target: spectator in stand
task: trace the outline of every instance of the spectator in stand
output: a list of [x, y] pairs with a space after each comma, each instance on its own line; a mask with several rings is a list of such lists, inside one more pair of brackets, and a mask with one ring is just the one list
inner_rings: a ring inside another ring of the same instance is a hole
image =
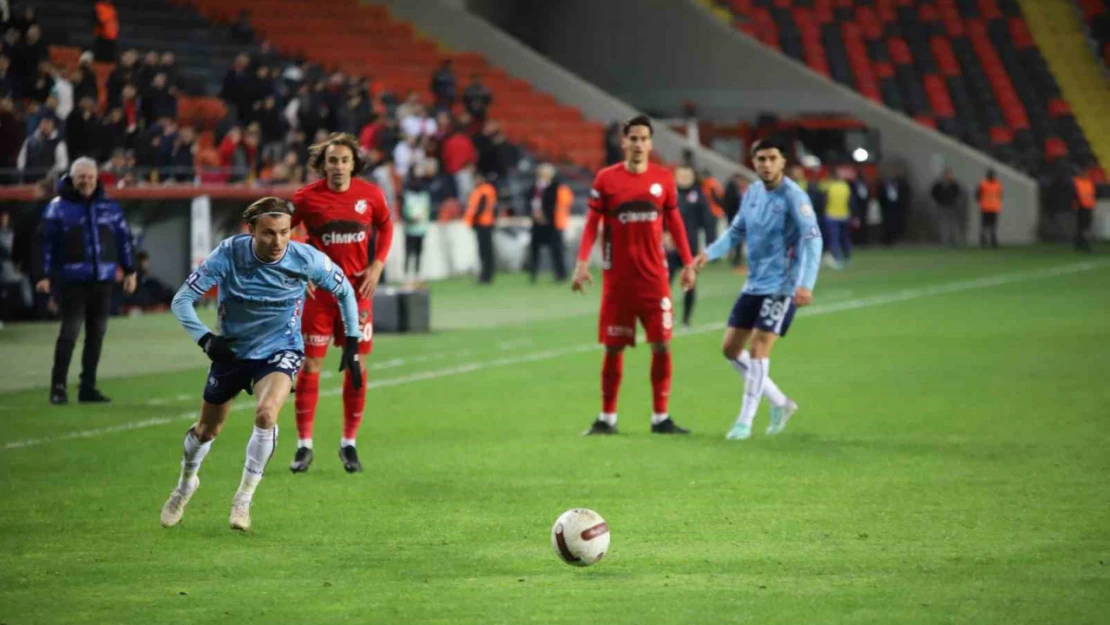
[[404, 102], [397, 106], [393, 117], [399, 120], [401, 120], [415, 114], [417, 109], [424, 110], [418, 93], [414, 91], [409, 91]]
[[137, 76], [137, 65], [139, 54], [137, 50], [129, 49], [121, 55], [120, 61], [109, 75], [106, 86], [107, 90], [107, 100], [109, 109], [113, 107], [122, 106], [122, 93], [125, 85], [135, 84]]
[[931, 189], [930, 195], [936, 206], [941, 243], [953, 247], [962, 247], [966, 240], [965, 228], [966, 220], [964, 194], [951, 169], [945, 168], [941, 178], [934, 183]]
[[254, 43], [255, 35], [253, 28], [250, 23], [250, 11], [246, 9], [242, 9], [239, 13], [236, 19], [232, 24], [230, 30], [231, 37], [234, 42], [245, 45]]
[[144, 55], [142, 64], [138, 66], [135, 79], [135, 83], [141, 90], [152, 83], [155, 75], [161, 72], [161, 57], [157, 51], [151, 50]]
[[[64, 121], [74, 109], [75, 100], [74, 97], [74, 85], [60, 67], [55, 66], [51, 66], [51, 75], [54, 81], [50, 93], [55, 98], [57, 102], [55, 109], [55, 113], [60, 121]], [[64, 132], [64, 124], [62, 128]]]
[[457, 80], [453, 70], [453, 64], [452, 59], [448, 58], [443, 60], [437, 71], [434, 74], [431, 80], [431, 91], [434, 97], [435, 107], [441, 110], [450, 110], [453, 106], [457, 97]]
[[117, 10], [112, 0], [97, 0], [94, 6], [95, 23], [94, 28], [94, 44], [93, 49], [96, 61], [100, 62], [113, 63], [117, 61], [118, 53], [119, 21]]
[[190, 126], [185, 126], [180, 128], [173, 140], [172, 144], [166, 159], [166, 171], [163, 175], [163, 179], [184, 183], [192, 183], [196, 177], [195, 166], [194, 166], [196, 150], [195, 139], [195, 130]]
[[474, 121], [479, 124], [484, 124], [486, 120], [489, 106], [492, 104], [492, 95], [489, 89], [482, 82], [479, 73], [473, 73], [471, 77], [471, 82], [465, 89], [463, 95], [463, 101], [464, 107], [467, 112]]
[[393, 152], [393, 161], [397, 175], [403, 182], [411, 173], [413, 168], [421, 164], [424, 160], [426, 155], [417, 137], [411, 135], [407, 135], [404, 140], [397, 144]]
[[296, 185], [304, 182], [305, 174], [305, 168], [300, 162], [298, 152], [291, 150], [286, 152], [282, 160], [274, 166], [271, 181], [275, 184], [287, 184]]
[[66, 145], [56, 127], [55, 117], [46, 116], [41, 119], [35, 132], [26, 139], [18, 155], [16, 164], [24, 182], [38, 182], [51, 175], [64, 172], [70, 163]]
[[453, 128], [450, 134], [446, 136], [441, 145], [443, 171], [454, 179], [457, 197], [462, 198], [468, 197], [474, 185], [474, 173], [478, 160], [478, 154], [473, 142], [460, 125]]
[[515, 164], [517, 159], [515, 148], [507, 142], [499, 124], [494, 120], [488, 120], [484, 126], [482, 134], [477, 137], [474, 142], [479, 155], [478, 160], [478, 170], [488, 181], [496, 183], [505, 179], [510, 166]]
[[8, 96], [15, 97], [19, 97], [19, 87], [18, 82], [11, 70], [11, 62], [9, 57], [0, 53], [0, 97], [4, 97]]
[[219, 97], [227, 103], [232, 109], [232, 114], [234, 118], [241, 122], [251, 113], [248, 84], [251, 80], [250, 65], [250, 57], [246, 54], [239, 54], [235, 59], [232, 66], [227, 72], [224, 77]]
[[440, 171], [438, 160], [428, 159], [425, 163], [425, 176], [427, 180], [432, 210], [433, 219], [441, 206], [447, 199], [456, 199], [460, 197], [455, 187], [454, 178]]
[[137, 126], [128, 124], [122, 108], [111, 108], [103, 123], [104, 138], [97, 161], [104, 161], [111, 157], [116, 149], [133, 149], [135, 134]]
[[273, 162], [279, 161], [284, 153], [284, 142], [287, 131], [286, 123], [278, 108], [275, 96], [271, 95], [263, 99], [257, 118], [260, 127], [263, 159]]
[[137, 129], [141, 119], [140, 103], [136, 86], [129, 84], [124, 86], [122, 92], [121, 107], [126, 124], [129, 132], [134, 133]]
[[135, 141], [135, 156], [139, 177], [143, 181], [147, 182], [159, 180], [160, 173], [157, 169], [160, 164], [162, 150], [163, 128], [157, 123], [152, 123], [137, 133]]
[[45, 101], [53, 91], [54, 82], [52, 65], [46, 60], [40, 62], [37, 71], [32, 77], [30, 81], [24, 83], [23, 93], [29, 100], [40, 103]]
[[96, 103], [91, 97], [85, 97], [80, 100], [78, 107], [66, 118], [66, 132], [65, 139], [70, 157], [90, 156], [96, 159], [99, 145], [102, 140], [103, 126], [95, 110]]
[[218, 153], [220, 157], [220, 165], [229, 175], [229, 181], [234, 182], [245, 180], [247, 173], [247, 161], [245, 151], [243, 147], [243, 132], [241, 126], [232, 126], [224, 136], [218, 147]]
[[12, 174], [10, 170], [17, 168], [17, 162], [25, 137], [25, 127], [15, 114], [14, 99], [9, 95], [0, 96], [0, 169], [5, 170], [0, 173], [0, 184], [15, 184], [18, 177]]
[[403, 135], [421, 138], [434, 135], [438, 130], [435, 120], [427, 116], [423, 105], [418, 105], [412, 109], [412, 113], [400, 120], [400, 126]]
[[183, 89], [181, 72], [176, 62], [176, 57], [174, 51], [164, 51], [160, 58], [160, 72], [166, 75], [167, 90], [172, 94], [176, 94]]
[[243, 147], [246, 157], [248, 174], [247, 179], [248, 183], [258, 176], [262, 162], [261, 155], [261, 131], [259, 126], [256, 122], [249, 124], [243, 136]]
[[74, 101], [78, 102], [83, 98], [87, 97], [92, 98], [94, 102], [99, 102], [99, 89], [95, 72], [91, 65], [91, 55], [88, 53], [82, 53], [82, 60], [88, 55], [89, 63], [82, 61], [70, 74], [70, 81], [74, 87]]
[[374, 114], [371, 118], [360, 130], [358, 136], [360, 148], [365, 151], [369, 151], [377, 147], [377, 140], [379, 134], [385, 126], [382, 116]]
[[109, 160], [101, 169], [100, 175], [102, 183], [107, 187], [112, 186], [120, 187], [129, 185], [135, 183], [133, 172], [135, 165], [134, 156], [121, 148], [114, 150]]
[[[44, 96], [37, 97], [32, 96], [33, 86], [37, 80], [37, 75], [41, 73], [49, 75], [48, 71], [40, 73], [40, 65], [49, 59], [47, 45], [41, 37], [41, 31], [38, 25], [32, 24], [26, 31], [22, 39], [14, 48], [12, 54], [12, 62], [15, 73], [22, 87], [21, 93], [26, 97], [40, 101]], [[46, 86], [44, 92], [49, 93], [50, 86]]]
[[177, 118], [177, 97], [169, 91], [165, 74], [157, 73], [153, 78], [149, 88], [143, 93], [141, 101], [142, 117], [146, 124], [150, 125], [160, 118]]

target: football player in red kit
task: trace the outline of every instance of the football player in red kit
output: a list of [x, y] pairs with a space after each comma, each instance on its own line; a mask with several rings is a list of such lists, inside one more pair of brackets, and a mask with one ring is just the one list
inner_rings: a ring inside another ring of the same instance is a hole
[[672, 367], [669, 346], [674, 320], [663, 240], [664, 226], [670, 232], [682, 263], [681, 284], [686, 291], [694, 286], [696, 278], [684, 225], [677, 207], [676, 185], [672, 174], [667, 168], [648, 162], [652, 146], [652, 125], [646, 116], [638, 116], [624, 124], [622, 142], [626, 160], [599, 171], [590, 192], [588, 216], [580, 247], [571, 290], [582, 292], [586, 283], [592, 283], [587, 262], [599, 230], [602, 225], [603, 282], [598, 341], [605, 346], [602, 374], [602, 409], [600, 415], [585, 434], [617, 434], [617, 397], [622, 375], [624, 348], [636, 344], [636, 319], [643, 325], [647, 340], [652, 346], [651, 378], [653, 393], [652, 433], [685, 435], [689, 431], [679, 426], [669, 417], [668, 406]]
[[[308, 235], [308, 243], [320, 250], [343, 271], [355, 288], [358, 302], [361, 337], [358, 351], [364, 357], [371, 353], [373, 335], [372, 296], [380, 278], [393, 236], [393, 226], [384, 194], [376, 185], [355, 177], [362, 167], [357, 140], [352, 135], [335, 133], [311, 148], [309, 163], [323, 178], [298, 190], [293, 197], [294, 208], [293, 227], [303, 223]], [[295, 399], [298, 446], [290, 469], [294, 472], [306, 472], [313, 460], [312, 432], [319, 391], [319, 374], [330, 342], [342, 345], [344, 340], [338, 302], [324, 289], [315, 289], [306, 300], [302, 326], [305, 349], [304, 365], [297, 379]], [[344, 416], [339, 455], [346, 472], [351, 473], [363, 470], [355, 447], [355, 439], [364, 411], [366, 387], [364, 366], [363, 384], [356, 384], [348, 371], [345, 378], [342, 397]], [[376, 233], [374, 259], [369, 259], [369, 243], [372, 231]]]

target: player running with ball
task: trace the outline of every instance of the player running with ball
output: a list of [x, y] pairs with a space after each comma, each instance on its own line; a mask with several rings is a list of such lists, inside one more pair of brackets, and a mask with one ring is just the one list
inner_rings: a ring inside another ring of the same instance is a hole
[[696, 278], [685, 228], [677, 206], [676, 186], [672, 173], [666, 168], [648, 162], [652, 146], [652, 127], [648, 117], [638, 116], [624, 124], [622, 142], [626, 161], [603, 169], [597, 175], [590, 193], [588, 216], [581, 242], [572, 287], [573, 291], [582, 291], [585, 283], [592, 283], [587, 261], [602, 224], [603, 282], [598, 341], [605, 346], [602, 374], [602, 411], [586, 435], [617, 434], [617, 397], [622, 376], [624, 348], [636, 345], [636, 320], [642, 324], [652, 349], [651, 379], [653, 395], [652, 433], [661, 434], [687, 434], [688, 430], [678, 426], [669, 416], [668, 406], [672, 369], [669, 345], [674, 322], [667, 264], [662, 242], [664, 226], [670, 231], [683, 266], [680, 283], [685, 290], [693, 288]]
[[[253, 495], [278, 442], [277, 420], [303, 359], [301, 316], [309, 280], [338, 299], [347, 338], [339, 369], [351, 372], [361, 385], [361, 369], [357, 348], [359, 330], [356, 297], [343, 272], [324, 255], [310, 246], [290, 241], [293, 205], [282, 199], [267, 197], [254, 202], [242, 215], [251, 232], [225, 239], [187, 280], [173, 299], [172, 312], [212, 361], [207, 378], [199, 420], [186, 433], [179, 483], [161, 510], [161, 524], [167, 527], [177, 525], [199, 485], [198, 470], [227, 419], [232, 401], [243, 389], [257, 397], [253, 432], [246, 447], [246, 461], [240, 485], [232, 501], [230, 528], [246, 531], [251, 526], [250, 509]], [[218, 334], [213, 333], [197, 316], [193, 304], [214, 286], [219, 288]]]
[[822, 240], [813, 208], [805, 191], [783, 174], [786, 161], [782, 144], [765, 138], [752, 146], [753, 162], [762, 183], [750, 186], [728, 231], [697, 257], [693, 266], [699, 271], [711, 260], [719, 259], [746, 239], [748, 246], [748, 279], [729, 316], [722, 349], [725, 357], [744, 378], [744, 391], [741, 411], [727, 438], [731, 440], [750, 439], [752, 424], [762, 397], [767, 397], [772, 407], [767, 434], [778, 434], [799, 406], [784, 395], [769, 378], [769, 361], [772, 348], [777, 338], [786, 334], [797, 308], [812, 303], [822, 251]]

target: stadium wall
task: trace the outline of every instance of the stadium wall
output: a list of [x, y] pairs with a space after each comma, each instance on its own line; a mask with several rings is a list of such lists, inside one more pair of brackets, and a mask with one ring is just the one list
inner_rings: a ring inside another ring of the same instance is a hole
[[[419, 31], [456, 50], [478, 52], [516, 77], [528, 81], [537, 89], [554, 95], [560, 102], [579, 108], [588, 119], [603, 123], [629, 118], [641, 112], [554, 63], [515, 38], [465, 9], [463, 0], [383, 0], [371, 3], [386, 5], [394, 14], [413, 23]], [[719, 178], [724, 179], [739, 171], [751, 179], [756, 178], [753, 171], [702, 146], [696, 146], [695, 154], [699, 164], [710, 169]], [[660, 125], [656, 127], [654, 143], [656, 151], [667, 161], [680, 162], [683, 149], [691, 147], [685, 137]], [[515, 6], [510, 1], [505, 9], [526, 13], [542, 4], [529, 2]], [[562, 6], [561, 1], [551, 6]]]
[[[561, 0], [555, 3], [520, 3], [509, 0], [466, 0], [468, 7], [576, 74], [640, 108], [675, 113], [684, 101], [695, 101], [708, 116], [729, 120], [752, 116], [761, 111], [783, 114], [810, 112], [849, 114], [880, 131], [883, 159], [902, 162], [907, 168], [914, 192], [913, 223], [918, 238], [932, 238], [934, 209], [927, 193], [943, 166], [950, 166], [966, 189], [974, 190], [988, 166], [998, 171], [1005, 188], [1005, 207], [998, 234], [1004, 243], [1028, 243], [1035, 240], [1040, 200], [1035, 180], [940, 133], [927, 128], [836, 83], [719, 21], [710, 11], [693, 0]], [[967, 224], [968, 242], [977, 241], [979, 228], [977, 212], [970, 210]]]

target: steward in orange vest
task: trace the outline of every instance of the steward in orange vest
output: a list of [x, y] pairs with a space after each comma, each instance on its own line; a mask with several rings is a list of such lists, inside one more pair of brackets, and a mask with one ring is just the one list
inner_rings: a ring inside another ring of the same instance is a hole
[[476, 174], [475, 179], [476, 186], [469, 196], [467, 208], [464, 217], [465, 223], [474, 229], [477, 239], [480, 264], [479, 283], [487, 284], [492, 283], [494, 270], [493, 233], [497, 208], [497, 191], [493, 184], [489, 183], [482, 174]]
[[1091, 252], [1090, 233], [1096, 201], [1096, 191], [1095, 186], [1089, 178], [1081, 173], [1072, 178], [1075, 188], [1075, 199], [1074, 206], [1077, 212], [1077, 229], [1075, 241], [1075, 248], [1079, 251]]
[[998, 247], [997, 227], [999, 215], [1002, 209], [1003, 188], [993, 169], [988, 169], [984, 180], [979, 183], [977, 198], [980, 207], [981, 217], [980, 243], [981, 247]]

